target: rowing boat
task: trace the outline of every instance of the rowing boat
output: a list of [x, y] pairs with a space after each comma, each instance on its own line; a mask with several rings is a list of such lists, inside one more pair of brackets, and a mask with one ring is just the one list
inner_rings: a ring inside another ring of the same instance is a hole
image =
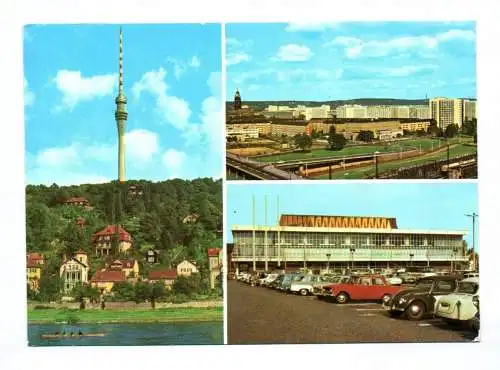
[[86, 334], [77, 335], [79, 334], [70, 335], [66, 334], [67, 335], [57, 334], [41, 334], [41, 338], [44, 339], [50, 339], [54, 338], [69, 339], [75, 338], [90, 337], [104, 337], [106, 333], [88, 333]]

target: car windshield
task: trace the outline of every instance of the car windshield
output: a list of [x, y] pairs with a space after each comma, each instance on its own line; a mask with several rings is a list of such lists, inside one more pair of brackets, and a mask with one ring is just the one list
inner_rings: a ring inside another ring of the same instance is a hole
[[457, 289], [457, 293], [475, 294], [477, 291], [479, 287], [479, 285], [473, 282], [460, 282]]

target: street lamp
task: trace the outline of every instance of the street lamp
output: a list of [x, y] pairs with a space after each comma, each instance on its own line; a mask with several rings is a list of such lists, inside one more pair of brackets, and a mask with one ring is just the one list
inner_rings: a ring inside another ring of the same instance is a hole
[[351, 258], [351, 268], [354, 269], [354, 252], [357, 250], [354, 248], [350, 248]]
[[409, 254], [410, 258], [410, 266], [413, 266], [413, 260], [414, 254], [412, 253]]
[[326, 254], [327, 260], [327, 273], [329, 273], [329, 267], [331, 254], [329, 253]]
[[455, 263], [456, 265], [456, 258], [457, 248], [453, 248], [453, 252], [452, 267], [452, 272], [455, 272], [456, 268]]
[[381, 152], [377, 151], [375, 152], [374, 153], [375, 169], [375, 178], [378, 179], [378, 154]]
[[472, 219], [472, 232], [473, 236], [472, 249], [472, 253], [473, 269], [475, 273], [477, 271], [476, 264], [475, 245], [475, 220], [477, 216], [479, 215], [474, 212], [471, 214], [467, 214], [464, 216], [471, 217]]

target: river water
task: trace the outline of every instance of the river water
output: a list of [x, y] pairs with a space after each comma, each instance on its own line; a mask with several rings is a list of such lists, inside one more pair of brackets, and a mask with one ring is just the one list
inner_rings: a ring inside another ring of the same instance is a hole
[[[53, 324], [28, 324], [28, 336], [29, 346], [135, 346], [168, 345], [210, 345], [223, 344], [223, 322], [193, 322], [191, 323], [155, 323], [133, 324], [81, 324], [75, 325]], [[80, 331], [84, 334], [89, 333], [104, 333], [104, 337], [69, 337], [49, 339], [42, 339], [40, 334], [49, 334], [63, 331], [67, 333], [72, 332], [76, 334]]]

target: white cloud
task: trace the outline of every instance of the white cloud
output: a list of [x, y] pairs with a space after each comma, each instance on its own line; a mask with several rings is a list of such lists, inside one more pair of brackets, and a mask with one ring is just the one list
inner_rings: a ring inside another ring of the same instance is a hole
[[166, 70], [161, 67], [159, 69], [147, 72], [142, 76], [140, 81], [134, 83], [132, 90], [133, 94], [136, 99], [139, 99], [143, 91], [149, 92], [156, 100], [156, 108], [166, 121], [178, 129], [184, 130], [188, 124], [191, 113], [188, 102], [178, 97], [167, 95], [167, 85], [165, 82]]
[[34, 104], [35, 99], [35, 95], [29, 88], [28, 82], [26, 78], [24, 78], [24, 106], [30, 106]]
[[304, 32], [315, 32], [324, 31], [328, 29], [334, 29], [339, 26], [340, 22], [293, 22], [288, 24], [285, 30], [291, 32], [303, 31]]
[[247, 53], [241, 52], [239, 53], [228, 53], [226, 59], [226, 64], [229, 65], [234, 65], [238, 64], [242, 62], [246, 62], [250, 61], [250, 57]]
[[68, 166], [68, 165], [77, 163], [79, 160], [77, 149], [77, 145], [73, 144], [65, 147], [54, 147], [46, 149], [37, 154], [35, 160], [36, 164], [41, 167], [56, 168], [60, 168]]
[[190, 67], [197, 68], [199, 68], [201, 66], [201, 62], [199, 58], [197, 56], [193, 56], [191, 59], [190, 64], [189, 62]]
[[99, 75], [88, 77], [83, 77], [80, 71], [59, 70], [56, 76], [53, 80], [57, 88], [63, 95], [61, 103], [63, 104], [57, 108], [59, 109], [66, 108], [71, 110], [80, 102], [85, 101], [89, 101], [96, 98], [112, 95], [118, 81], [118, 75], [116, 74]]
[[435, 37], [440, 41], [445, 41], [443, 42], [454, 40], [475, 41], [476, 37], [475, 31], [467, 30], [454, 29], [439, 34]]
[[398, 37], [386, 40], [375, 40], [365, 41], [358, 38], [343, 36], [338, 36], [322, 46], [340, 45], [345, 47], [345, 53], [348, 58], [356, 58], [364, 56], [373, 57], [385, 56], [394, 52], [403, 52], [410, 49], [415, 49], [421, 52], [436, 49], [440, 43], [455, 40], [470, 41], [474, 41], [476, 37], [474, 31], [460, 30], [451, 30], [431, 36], [414, 36]]
[[288, 44], [280, 47], [276, 55], [273, 60], [281, 61], [298, 62], [306, 61], [310, 59], [314, 54], [307, 46], [294, 44]]
[[96, 160], [104, 162], [115, 161], [117, 157], [117, 147], [112, 145], [102, 144], [95, 144], [88, 146], [84, 146], [81, 151], [84, 158]]
[[229, 47], [238, 47], [242, 46], [242, 42], [235, 38], [226, 38], [226, 45]]
[[414, 65], [411, 65], [407, 66], [403, 66], [395, 68], [392, 68], [387, 70], [387, 74], [390, 76], [397, 77], [407, 76], [421, 71], [430, 70], [434, 70], [438, 68], [438, 66], [436, 65], [426, 65], [418, 66]]
[[183, 167], [185, 162], [188, 157], [186, 153], [179, 151], [175, 149], [169, 149], [162, 155], [162, 162], [165, 167], [170, 171], [174, 173], [178, 173]]
[[127, 153], [133, 161], [148, 162], [152, 160], [154, 154], [158, 153], [160, 149], [159, 143], [158, 134], [154, 132], [142, 129], [138, 129], [125, 133], [125, 144]]

